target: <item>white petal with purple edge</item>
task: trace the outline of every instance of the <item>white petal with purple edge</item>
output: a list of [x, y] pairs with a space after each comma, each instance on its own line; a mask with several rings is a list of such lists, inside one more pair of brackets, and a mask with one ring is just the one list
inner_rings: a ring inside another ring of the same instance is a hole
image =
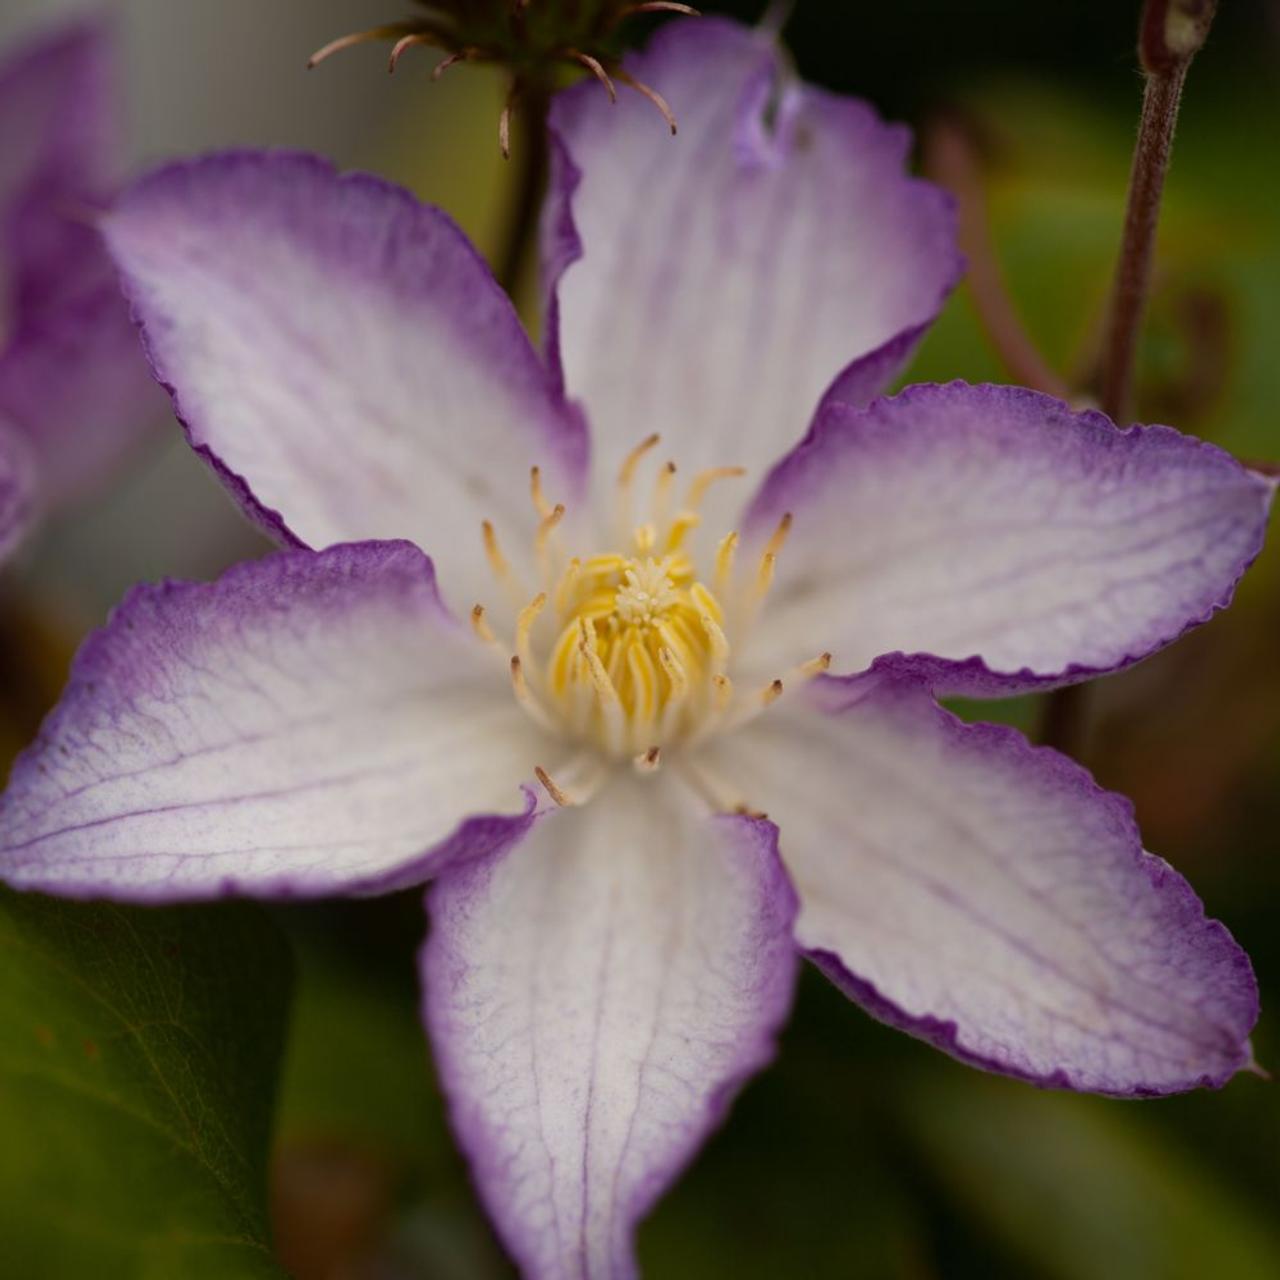
[[509, 855], [468, 863], [444, 874], [430, 893], [432, 931], [422, 957], [426, 1016], [456, 1129], [487, 1207], [527, 1280], [621, 1280], [636, 1275], [632, 1231], [721, 1118], [736, 1087], [770, 1059], [775, 1034], [789, 1006], [796, 964], [790, 930], [796, 901], [777, 860], [774, 827], [744, 818], [709, 818], [673, 779], [618, 780], [584, 809], [549, 814]]
[[35, 743], [17, 762], [0, 806], [0, 878], [15, 887], [75, 896], [156, 902], [228, 895], [300, 896], [377, 891], [421, 881], [449, 859], [498, 849], [528, 828], [534, 802], [519, 784], [548, 752], [508, 695], [500, 665], [445, 613], [437, 595], [430, 561], [408, 543], [382, 543], [282, 553], [235, 568], [214, 584], [171, 584], [137, 589], [78, 655], [68, 689]]
[[650, 104], [624, 86], [612, 108], [592, 81], [558, 97], [551, 118], [557, 154], [544, 231], [545, 270], [551, 287], [549, 337], [571, 394], [584, 400], [591, 422], [602, 476], [611, 477], [623, 454], [655, 430], [681, 466], [743, 465], [759, 473], [800, 436], [826, 388], [852, 363], [894, 343], [894, 360], [873, 359], [879, 386], [852, 375], [849, 394], [870, 395], [891, 378], [910, 353], [911, 341], [894, 341], [932, 320], [958, 273], [952, 214], [944, 194], [907, 174], [908, 132], [883, 124], [866, 104], [805, 86], [793, 78], [776, 43], [761, 33], [719, 19], [671, 23], [656, 36], [648, 52], [625, 65], [666, 97], [680, 124], [673, 139]]
[[527, 550], [536, 521], [529, 495], [530, 466], [540, 465], [551, 501], [573, 501], [585, 463], [586, 435], [576, 413], [566, 405], [484, 262], [449, 218], [400, 189], [365, 174], [341, 176], [317, 157], [288, 153], [225, 154], [160, 170], [128, 191], [105, 225], [159, 378], [174, 389], [175, 406], [195, 446], [208, 457], [237, 498], [277, 536], [316, 547], [364, 538], [405, 538], [449, 553], [439, 566], [444, 595], [453, 608], [470, 608], [480, 587], [492, 588], [480, 535], [481, 518], [493, 519], [511, 557]]
[[810, 436], [773, 470], [747, 516], [747, 547], [766, 538], [784, 511], [795, 518], [755, 646], [754, 660], [771, 667], [830, 649], [838, 670], [858, 671], [885, 653], [919, 655], [904, 664], [943, 691], [986, 696], [1046, 686], [1120, 667], [1146, 656], [1227, 604], [1242, 573], [1261, 549], [1274, 486], [1215, 447], [1164, 427], [1118, 429], [1099, 413], [1076, 413], [1052, 398], [1020, 388], [957, 384], [916, 386], [861, 411], [835, 405], [820, 415]]
[[801, 899], [796, 939], [831, 977], [871, 1013], [975, 1065], [1053, 1086], [1125, 1096], [1169, 1093], [1224, 1081], [1249, 1062], [1248, 1036], [1257, 1015], [1257, 992], [1248, 959], [1220, 923], [1208, 920], [1192, 889], [1166, 862], [1143, 851], [1128, 801], [1100, 789], [1080, 766], [1002, 726], [964, 724], [937, 706], [920, 684], [874, 675], [842, 680], [828, 678], [719, 748], [718, 768], [779, 823], [781, 852]]

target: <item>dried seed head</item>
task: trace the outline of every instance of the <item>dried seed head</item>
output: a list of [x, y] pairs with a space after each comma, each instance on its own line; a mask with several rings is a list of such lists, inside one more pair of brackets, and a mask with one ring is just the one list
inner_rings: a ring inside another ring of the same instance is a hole
[[620, 69], [619, 29], [629, 18], [650, 14], [697, 16], [698, 10], [676, 0], [412, 0], [422, 12], [415, 17], [342, 36], [315, 53], [308, 64], [313, 68], [340, 51], [371, 41], [391, 42], [389, 69], [394, 73], [407, 53], [419, 45], [441, 50], [445, 54], [432, 71], [433, 79], [461, 62], [487, 62], [507, 68], [510, 91], [498, 126], [503, 155], [509, 154], [512, 116], [527, 98], [545, 94], [562, 83], [566, 70], [592, 75], [604, 88], [608, 102], [617, 101], [616, 81], [628, 86], [652, 102], [674, 134], [677, 124], [671, 108], [659, 94]]

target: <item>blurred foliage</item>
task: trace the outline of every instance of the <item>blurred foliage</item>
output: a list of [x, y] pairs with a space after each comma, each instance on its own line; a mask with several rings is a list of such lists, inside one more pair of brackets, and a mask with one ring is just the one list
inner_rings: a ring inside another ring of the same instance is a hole
[[74, 1276], [160, 1280], [270, 1280], [283, 1274], [272, 1258], [262, 1190], [277, 1068], [284, 1037], [291, 965], [282, 938], [260, 911], [244, 905], [152, 910], [63, 902], [0, 892], [0, 1258], [0, 1274], [27, 1279]]
[[[1259, 1280], [1280, 1275], [1280, 1233], [1264, 1202], [1246, 1204], [1213, 1180], [1212, 1174], [1164, 1139], [1134, 1109], [1091, 1098], [1040, 1094], [999, 1080], [957, 1079], [918, 1089], [902, 1116], [938, 1178], [992, 1235], [1037, 1272], [1066, 1280], [1195, 1280], [1210, 1275]], [[1260, 1092], [1241, 1083], [1257, 1104]]]

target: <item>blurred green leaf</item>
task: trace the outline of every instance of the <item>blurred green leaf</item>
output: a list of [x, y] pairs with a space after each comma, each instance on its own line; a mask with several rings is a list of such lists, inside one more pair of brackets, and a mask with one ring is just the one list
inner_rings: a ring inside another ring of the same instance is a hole
[[0, 1223], [0, 1273], [29, 1280], [73, 1275], [114, 1280], [269, 1280], [283, 1276], [270, 1253], [265, 1208], [266, 1149], [290, 983], [290, 961], [283, 939], [260, 911], [239, 905], [153, 910], [67, 902], [0, 893]]
[[[471, 1189], [465, 1165], [449, 1131], [444, 1104], [432, 1071], [429, 1047], [419, 1017], [414, 956], [407, 952], [395, 966], [371, 962], [366, 949], [340, 949], [317, 936], [316, 920], [299, 918], [296, 938], [299, 976], [277, 1127], [278, 1150], [285, 1156], [321, 1149], [363, 1171], [365, 1187], [348, 1189], [347, 1200], [365, 1196], [370, 1228], [350, 1251], [351, 1265], [371, 1272], [476, 1280], [511, 1275]], [[289, 1161], [282, 1159], [277, 1168], [277, 1198], [290, 1206], [290, 1218], [279, 1226], [281, 1250], [302, 1256], [296, 1241], [316, 1238], [335, 1208], [315, 1187], [288, 1175]], [[387, 912], [385, 934], [399, 934], [398, 903], [384, 901], [376, 906]], [[423, 927], [420, 902], [414, 900], [411, 913], [418, 930]], [[340, 940], [350, 944], [354, 921], [348, 916]]]
[[429, 1175], [452, 1161], [452, 1144], [431, 1070], [428, 1045], [419, 1019], [411, 969], [405, 982], [389, 981], [382, 971], [352, 963], [352, 958], [299, 936], [297, 993], [284, 1073], [277, 1133], [282, 1140], [323, 1138], [350, 1141], [381, 1150]]
[[1268, 1280], [1280, 1274], [1280, 1239], [1264, 1214], [1145, 1125], [1129, 1104], [1037, 1092], [1018, 1084], [972, 1076], [952, 1084], [931, 1075], [902, 1103], [901, 1114], [938, 1176], [980, 1222], [1040, 1273], [1065, 1280], [1200, 1280], [1209, 1275], [1241, 1280]]

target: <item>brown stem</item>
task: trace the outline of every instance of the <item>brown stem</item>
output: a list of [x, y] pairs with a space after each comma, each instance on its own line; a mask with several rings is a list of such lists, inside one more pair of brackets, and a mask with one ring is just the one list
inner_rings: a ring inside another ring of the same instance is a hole
[[[1129, 420], [1138, 342], [1146, 310], [1161, 202], [1181, 97], [1190, 63], [1206, 38], [1215, 13], [1217, 0], [1145, 0], [1139, 35], [1139, 52], [1146, 78], [1142, 115], [1132, 164], [1123, 236], [1102, 352], [1100, 407], [1120, 426]], [[1070, 754], [1079, 754], [1087, 733], [1087, 695], [1083, 685], [1056, 690], [1046, 701], [1041, 737], [1045, 743]]]
[[536, 238], [538, 219], [548, 168], [547, 118], [549, 107], [549, 93], [540, 86], [524, 86], [513, 92], [510, 102], [518, 128], [518, 135], [512, 151], [512, 161], [517, 167], [514, 196], [508, 216], [502, 250], [495, 269], [495, 275], [509, 295], [514, 297]]
[[967, 261], [966, 285], [981, 325], [993, 350], [1014, 382], [1064, 399], [1070, 394], [1066, 382], [1050, 367], [1023, 325], [1000, 268], [990, 230], [985, 193], [975, 148], [967, 130], [959, 122], [943, 118], [933, 124], [925, 141], [924, 166], [927, 173], [951, 192], [956, 199], [959, 217], [959, 243]]
[[1141, 122], [1133, 161], [1122, 246], [1114, 280], [1112, 298], [1103, 347], [1100, 406], [1118, 425], [1126, 425], [1130, 418], [1133, 384], [1139, 338], [1147, 305], [1161, 201], [1182, 90], [1189, 64], [1183, 61], [1166, 74], [1147, 75]]

